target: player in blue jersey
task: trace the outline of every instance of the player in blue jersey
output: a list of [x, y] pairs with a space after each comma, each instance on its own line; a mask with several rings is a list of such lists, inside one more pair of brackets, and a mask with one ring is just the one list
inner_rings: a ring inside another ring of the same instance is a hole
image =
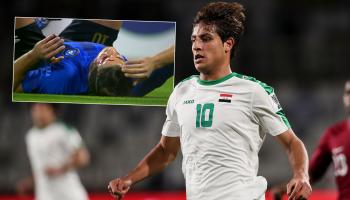
[[57, 94], [84, 94], [90, 92], [94, 94], [113, 96], [124, 96], [128, 94], [132, 86], [132, 81], [124, 76], [121, 71], [121, 67], [125, 61], [117, 51], [112, 47], [107, 47], [101, 44], [86, 42], [65, 42], [59, 36], [51, 35], [36, 44], [33, 49], [16, 60], [14, 66], [14, 89], [18, 92], [36, 93]]
[[[75, 36], [69, 39], [78, 40], [77, 35], [90, 40], [87, 33], [89, 29], [85, 28], [82, 34], [75, 34], [70, 24], [59, 36], [52, 35], [36, 43], [33, 48], [16, 60], [14, 64], [14, 84], [13, 88], [15, 92], [58, 94], [90, 94], [112, 96], [143, 96], [154, 89], [162, 85], [169, 77], [173, 75], [173, 70], [174, 46], [152, 57], [133, 61], [126, 63], [126, 58], [120, 55], [114, 47], [90, 42], [80, 42], [63, 40], [62, 35], [66, 39], [70, 34]], [[73, 21], [74, 27], [78, 28], [82, 30], [83, 24], [91, 26], [93, 22], [85, 22]], [[35, 26], [30, 25], [33, 31], [26, 31], [26, 33], [36, 33], [36, 36], [40, 36], [40, 31], [35, 30]], [[114, 33], [105, 26], [98, 33], [99, 36], [104, 31]], [[110, 45], [114, 42], [107, 40], [99, 41]], [[20, 55], [18, 52], [16, 47], [16, 57]], [[120, 26], [115, 25], [119, 30]], [[114, 38], [112, 37], [101, 37], [104, 38]], [[118, 35], [118, 30], [114, 35]], [[23, 27], [19, 32], [23, 31]]]

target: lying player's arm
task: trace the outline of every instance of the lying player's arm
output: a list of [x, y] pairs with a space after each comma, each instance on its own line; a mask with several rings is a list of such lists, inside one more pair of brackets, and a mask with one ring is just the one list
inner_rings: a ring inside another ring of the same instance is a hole
[[307, 153], [305, 147], [303, 143], [294, 133], [291, 129], [290, 129], [275, 137], [282, 145], [285, 149], [288, 155], [289, 161], [292, 167], [293, 171], [293, 177], [291, 181], [287, 185], [287, 194], [290, 199], [298, 199], [303, 198], [307, 199], [311, 194], [312, 189], [309, 182], [308, 167], [308, 158]]
[[17, 59], [14, 63], [14, 72], [13, 91], [21, 92], [21, 83], [25, 76], [28, 71], [32, 69], [41, 61], [48, 61], [56, 63], [63, 59], [63, 56], [56, 58], [53, 56], [65, 49], [62, 39], [54, 35], [50, 35], [36, 44], [33, 49], [28, 52]]
[[64, 163], [61, 167], [55, 168], [49, 167], [45, 169], [46, 173], [50, 176], [56, 176], [64, 173], [68, 171], [80, 168], [85, 166], [89, 164], [90, 160], [90, 156], [88, 150], [84, 147], [80, 147], [82, 148], [77, 149], [68, 160], [66, 163]]
[[180, 141], [179, 137], [172, 137], [162, 136], [160, 141], [144, 158], [144, 159], [140, 161], [136, 168], [131, 171], [125, 177], [115, 179], [109, 182], [108, 188], [112, 195], [117, 198], [122, 198], [125, 194], [130, 188], [130, 186], [148, 177], [158, 173], [162, 171], [165, 167], [175, 159], [178, 152], [180, 148]]
[[175, 47], [173, 44], [172, 46], [165, 50], [151, 57], [147, 57], [140, 59], [127, 61], [125, 65], [122, 69], [122, 70], [126, 77], [134, 78], [139, 79], [143, 79], [147, 78], [151, 75], [154, 70], [161, 68], [169, 64], [174, 63], [174, 55]]

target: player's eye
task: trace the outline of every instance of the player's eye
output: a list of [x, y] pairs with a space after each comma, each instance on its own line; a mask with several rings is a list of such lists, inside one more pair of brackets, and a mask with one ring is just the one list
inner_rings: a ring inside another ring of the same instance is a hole
[[212, 37], [208, 36], [204, 36], [201, 38], [203, 42], [207, 42], [212, 40]]

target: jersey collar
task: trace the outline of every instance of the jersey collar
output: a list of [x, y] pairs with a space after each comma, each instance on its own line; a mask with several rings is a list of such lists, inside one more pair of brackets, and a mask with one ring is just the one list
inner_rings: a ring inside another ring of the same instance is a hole
[[215, 80], [201, 80], [198, 76], [197, 82], [201, 85], [215, 85], [223, 82], [233, 77], [234, 75], [235, 77], [235, 73], [234, 72], [232, 73], [227, 75], [219, 79]]

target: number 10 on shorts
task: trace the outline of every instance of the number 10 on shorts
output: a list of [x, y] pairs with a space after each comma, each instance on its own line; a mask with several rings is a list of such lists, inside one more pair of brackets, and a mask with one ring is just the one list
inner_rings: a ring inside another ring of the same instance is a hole
[[196, 107], [196, 128], [203, 127], [211, 127], [212, 125], [213, 114], [214, 108], [214, 104], [212, 103], [207, 103], [205, 104], [197, 104]]

